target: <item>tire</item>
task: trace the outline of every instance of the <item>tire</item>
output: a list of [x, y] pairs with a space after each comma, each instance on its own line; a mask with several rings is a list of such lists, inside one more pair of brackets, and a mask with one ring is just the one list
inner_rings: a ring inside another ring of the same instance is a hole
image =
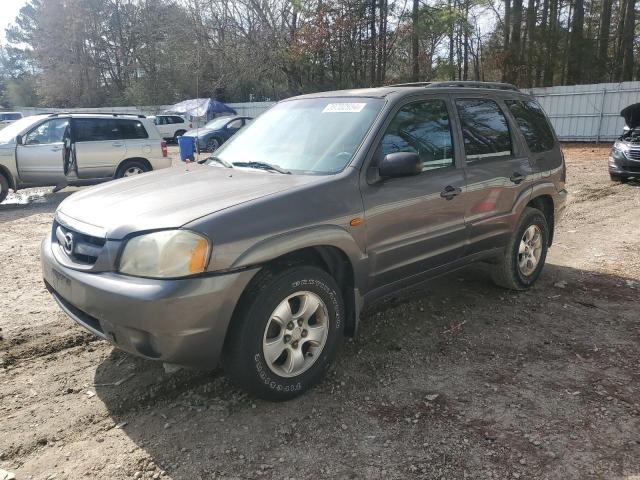
[[212, 138], [208, 140], [207, 141], [205, 151], [211, 153], [218, 149], [220, 147], [221, 143], [218, 138]]
[[[223, 366], [226, 373], [236, 384], [253, 395], [266, 400], [281, 401], [296, 397], [319, 382], [327, 371], [343, 340], [345, 317], [343, 301], [339, 288], [334, 279], [321, 269], [310, 266], [295, 266], [279, 271], [264, 270], [253, 280], [238, 303], [240, 308], [234, 315], [223, 353]], [[307, 304], [312, 306], [314, 314], [305, 321], [298, 322], [297, 317]]]
[[0, 204], [6, 198], [9, 192], [9, 184], [7, 180], [2, 173], [1, 175], [0, 173]]
[[119, 179], [124, 177], [133, 176], [150, 171], [149, 166], [144, 162], [137, 160], [128, 160], [121, 164], [117, 170], [115, 178]]
[[176, 145], [178, 142], [178, 137], [184, 135], [186, 132], [186, 130], [180, 130], [176, 131], [172, 139], [171, 139]]
[[628, 177], [614, 174], [610, 174], [610, 179], [615, 182], [625, 183], [628, 181]]
[[[493, 281], [499, 286], [512, 290], [523, 291], [529, 289], [537, 280], [544, 266], [549, 242], [549, 228], [546, 218], [540, 210], [527, 206], [501, 257], [499, 263], [495, 265], [492, 273]], [[538, 246], [538, 242], [534, 240], [537, 232], [539, 236], [539, 248], [533, 248], [532, 245]], [[530, 244], [528, 244], [525, 235], [529, 234]], [[532, 258], [537, 258], [537, 262], [533, 262]], [[525, 245], [521, 246], [524, 241]]]

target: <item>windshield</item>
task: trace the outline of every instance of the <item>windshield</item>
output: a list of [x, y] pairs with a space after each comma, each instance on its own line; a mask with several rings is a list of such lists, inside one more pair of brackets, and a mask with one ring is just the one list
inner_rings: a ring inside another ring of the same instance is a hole
[[225, 117], [221, 118], [215, 119], [205, 125], [205, 128], [215, 130], [219, 129], [225, 126], [232, 118], [233, 117], [228, 117], [224, 118]]
[[0, 143], [8, 143], [14, 141], [16, 136], [22, 133], [23, 131], [46, 117], [40, 116], [29, 116], [16, 121], [10, 124], [6, 127], [0, 130]]
[[277, 166], [292, 173], [329, 174], [341, 171], [349, 163], [384, 103], [383, 99], [337, 97], [339, 98], [317, 98], [286, 101], [278, 104], [253, 121], [251, 125], [247, 127], [216, 151], [216, 156], [229, 163], [261, 162]]

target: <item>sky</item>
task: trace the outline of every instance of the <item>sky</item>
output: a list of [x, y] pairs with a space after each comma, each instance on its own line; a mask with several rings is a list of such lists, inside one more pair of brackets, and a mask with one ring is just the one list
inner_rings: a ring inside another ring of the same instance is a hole
[[27, 0], [0, 0], [1, 7], [0, 8], [0, 43], [4, 43], [5, 39], [5, 30], [8, 25], [14, 22], [15, 19], [18, 14], [21, 7], [24, 6]]

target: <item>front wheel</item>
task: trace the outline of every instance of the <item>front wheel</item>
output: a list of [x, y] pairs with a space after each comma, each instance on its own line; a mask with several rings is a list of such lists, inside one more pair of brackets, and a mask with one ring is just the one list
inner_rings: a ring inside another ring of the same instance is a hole
[[220, 145], [220, 141], [216, 138], [212, 138], [207, 141], [206, 146], [206, 152], [212, 153], [218, 149]]
[[532, 286], [539, 277], [545, 262], [548, 248], [549, 234], [549, 228], [546, 218], [540, 210], [527, 206], [499, 261], [494, 267], [493, 274], [493, 279], [496, 284], [502, 287], [514, 290], [526, 290]]
[[239, 302], [240, 309], [234, 316], [223, 356], [223, 362], [226, 373], [240, 386], [259, 398], [276, 401], [291, 399], [307, 390], [320, 381], [332, 361], [343, 338], [345, 316], [342, 296], [334, 279], [321, 269], [309, 266], [297, 266], [278, 272], [264, 271], [259, 273]]

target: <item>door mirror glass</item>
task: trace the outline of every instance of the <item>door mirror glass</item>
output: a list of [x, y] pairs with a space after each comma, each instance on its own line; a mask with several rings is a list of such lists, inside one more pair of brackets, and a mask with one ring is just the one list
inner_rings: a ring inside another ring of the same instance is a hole
[[18, 145], [22, 145], [23, 143], [23, 139], [22, 135], [17, 135], [15, 139], [16, 144]]
[[418, 153], [410, 152], [397, 152], [388, 154], [384, 157], [379, 166], [379, 175], [382, 177], [390, 177], [388, 178], [418, 175], [423, 171], [423, 165]]

